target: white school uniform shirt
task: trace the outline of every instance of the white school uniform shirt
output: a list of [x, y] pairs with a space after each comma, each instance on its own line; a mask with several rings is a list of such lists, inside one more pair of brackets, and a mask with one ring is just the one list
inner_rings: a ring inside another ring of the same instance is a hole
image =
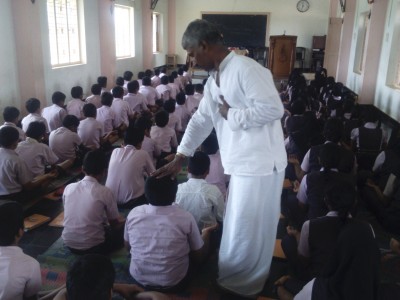
[[189, 84], [192, 80], [192, 77], [190, 73], [185, 71], [184, 70], [183, 75], [186, 79], [188, 83], [189, 81]]
[[129, 127], [129, 115], [131, 114], [131, 110], [129, 104], [125, 101], [119, 98], [114, 98], [111, 108], [114, 111], [115, 115], [115, 121], [116, 127], [118, 127], [122, 124], [124, 124]]
[[216, 186], [208, 183], [203, 179], [190, 178], [187, 182], [178, 185], [178, 189], [175, 202], [182, 208], [192, 214], [195, 219], [200, 231], [204, 228], [205, 225], [215, 224], [219, 221], [222, 222], [225, 208], [224, 200], [224, 196]]
[[221, 156], [219, 150], [214, 154], [208, 155], [210, 159], [210, 168], [209, 173], [205, 179], [208, 183], [212, 184], [219, 188], [219, 189], [224, 196], [226, 195], [227, 188], [226, 187], [226, 182], [229, 181], [229, 176], [225, 175], [223, 166], [222, 165]]
[[189, 112], [189, 113], [193, 114], [195, 110], [195, 108], [198, 108], [200, 103], [200, 100], [193, 95], [190, 95], [186, 96], [186, 102], [185, 102], [187, 109]]
[[22, 249], [17, 246], [0, 246], [0, 299], [9, 300], [22, 300], [29, 297], [35, 296], [40, 291], [42, 284], [40, 266], [37, 260], [23, 253]]
[[58, 157], [60, 162], [70, 159], [74, 159], [76, 156], [76, 149], [82, 142], [78, 134], [65, 127], [61, 127], [51, 132], [49, 138], [49, 146]]
[[190, 119], [191, 115], [187, 109], [186, 105], [177, 105], [175, 109], [174, 115], [175, 115], [180, 119], [182, 131], [185, 131], [188, 123]]
[[123, 99], [125, 101], [129, 104], [131, 111], [134, 112], [140, 113], [143, 111], [149, 110], [148, 109], [146, 103], [146, 97], [140, 93], [139, 92], [136, 94], [132, 93], [128, 93]]
[[28, 168], [34, 177], [45, 174], [45, 165], [53, 165], [58, 162], [59, 159], [55, 153], [45, 144], [39, 142], [35, 139], [27, 137], [25, 141], [19, 143], [15, 151], [19, 156], [26, 164]]
[[173, 113], [169, 113], [169, 121], [167, 125], [167, 126], [176, 131], [182, 131], [182, 127], [181, 123], [180, 118]]
[[44, 108], [42, 112], [42, 117], [44, 117], [47, 121], [50, 131], [56, 130], [57, 128], [62, 127], [62, 123], [64, 118], [67, 114], [67, 112], [64, 108], [59, 106], [55, 104], [52, 105]]
[[166, 74], [161, 72], [159, 75], [160, 79], [161, 78], [165, 76], [168, 76]]
[[118, 127], [116, 121], [115, 112], [109, 106], [103, 105], [103, 106], [98, 109], [97, 108], [97, 113], [96, 120], [101, 122], [103, 125], [104, 134], [106, 134], [114, 130], [114, 128]]
[[144, 194], [145, 181], [144, 177], [155, 171], [155, 168], [152, 160], [146, 151], [138, 149], [131, 145], [128, 145], [122, 148], [118, 148], [113, 150], [110, 160], [107, 178], [106, 185], [112, 192], [118, 204], [122, 204], [126, 203], [130, 200], [140, 197]]
[[161, 152], [156, 142], [152, 139], [150, 137], [144, 136], [144, 140], [143, 140], [141, 149], [147, 152], [152, 159], [155, 165], [156, 159], [161, 153]]
[[177, 93], [181, 92], [180, 91], [178, 85], [177, 85], [174, 83], [170, 83], [167, 85], [171, 88], [170, 97], [171, 98], [175, 100], [176, 98]]
[[154, 87], [150, 86], [141, 86], [139, 90], [139, 94], [140, 93], [146, 97], [146, 104], [149, 105], [154, 106], [155, 104], [155, 102], [159, 97], [158, 93]]
[[69, 115], [74, 115], [80, 120], [82, 120], [84, 118], [82, 109], [85, 103], [85, 102], [80, 99], [73, 99], [69, 101], [66, 108]]
[[[220, 148], [222, 163], [226, 174], [249, 176], [263, 176], [272, 174], [274, 169], [280, 172], [285, 169], [287, 162], [287, 156], [283, 141], [283, 134], [280, 120], [284, 112], [283, 106], [275, 86], [270, 71], [249, 58], [231, 52], [219, 65], [220, 87], [215, 82], [216, 72], [211, 72], [211, 76], [207, 82], [203, 98], [198, 109], [191, 119], [189, 123], [184, 136], [177, 151], [187, 156], [192, 156], [195, 151], [215, 127]], [[228, 112], [227, 121], [219, 114], [220, 95], [222, 95], [231, 107]]]
[[165, 101], [170, 99], [171, 95], [171, 88], [167, 85], [166, 85], [161, 84], [156, 87], [157, 92], [161, 96], [159, 97]]
[[102, 88], [101, 90], [101, 94], [105, 93], [103, 92], [108, 92], [107, 88]]
[[171, 152], [171, 147], [176, 147], [178, 146], [177, 139], [175, 131], [167, 126], [163, 127], [163, 128], [156, 126], [152, 126], [150, 133], [150, 137], [157, 143], [157, 145], [161, 151], [166, 152]]
[[105, 241], [105, 236], [104, 225], [107, 221], [118, 219], [119, 215], [117, 205], [114, 197], [111, 191], [106, 187], [102, 185], [93, 177], [89, 176], [85, 176], [81, 181], [67, 185], [63, 193], [64, 213], [64, 228], [62, 234], [63, 241], [69, 247], [80, 250], [85, 250], [98, 245]]
[[88, 117], [80, 122], [77, 132], [83, 144], [84, 145], [92, 149], [96, 149], [100, 148], [100, 142], [101, 138], [104, 134], [103, 124], [95, 119], [91, 117]]
[[180, 90], [184, 90], [184, 86], [182, 82], [179, 77], [178, 77], [174, 79], [174, 83], [177, 85]]
[[19, 135], [19, 141], [21, 141], [25, 140], [25, 132], [20, 128], [18, 126], [11, 122], [4, 122], [4, 124], [0, 126], [0, 129], [6, 127], [12, 127], [14, 128], [18, 131]]
[[14, 150], [4, 148], [0, 148], [0, 195], [6, 195], [16, 193], [22, 191], [22, 185], [23, 185], [31, 181], [33, 177], [26, 164], [18, 155]]
[[161, 82], [160, 76], [156, 76], [156, 75], [151, 78], [152, 86], [155, 88], [162, 83]]
[[197, 99], [199, 103], [200, 103], [200, 102], [204, 95], [200, 93], [196, 92], [195, 92], [193, 96], [193, 97]]
[[101, 96], [99, 95], [92, 95], [88, 97], [87, 97], [85, 101], [86, 103], [90, 103], [94, 105], [97, 109], [101, 107], [102, 106], [101, 101]]
[[28, 128], [30, 123], [35, 122], [40, 122], [44, 123], [46, 128], [46, 132], [50, 132], [47, 120], [38, 114], [36, 113], [30, 113], [22, 119], [21, 123], [22, 125], [22, 129], [25, 133], [26, 132]]

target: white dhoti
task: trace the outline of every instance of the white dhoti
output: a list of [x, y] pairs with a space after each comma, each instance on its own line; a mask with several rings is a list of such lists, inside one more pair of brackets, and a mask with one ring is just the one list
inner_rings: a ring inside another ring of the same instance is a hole
[[224, 288], [238, 294], [250, 296], [261, 292], [268, 276], [274, 249], [276, 234], [280, 213], [280, 202], [284, 177], [284, 171], [279, 172], [275, 170], [271, 175], [263, 176], [240, 176], [232, 175], [230, 180], [229, 193], [219, 254], [219, 274], [218, 283]]

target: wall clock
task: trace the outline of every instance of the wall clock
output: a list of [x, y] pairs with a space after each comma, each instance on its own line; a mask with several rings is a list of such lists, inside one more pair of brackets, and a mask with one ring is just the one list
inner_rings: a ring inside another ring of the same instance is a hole
[[300, 12], [304, 12], [308, 11], [308, 10], [310, 7], [310, 3], [306, 0], [300, 0], [299, 2], [298, 0], [297, 6], [297, 10]]

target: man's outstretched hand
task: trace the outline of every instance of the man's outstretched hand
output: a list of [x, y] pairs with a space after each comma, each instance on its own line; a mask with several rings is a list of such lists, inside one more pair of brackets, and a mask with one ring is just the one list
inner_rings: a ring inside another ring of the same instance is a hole
[[170, 176], [171, 178], [175, 178], [177, 174], [181, 171], [182, 167], [182, 164], [186, 157], [178, 155], [175, 155], [174, 159], [167, 164], [158, 169], [152, 173], [150, 175], [157, 178], [161, 178], [166, 176]]

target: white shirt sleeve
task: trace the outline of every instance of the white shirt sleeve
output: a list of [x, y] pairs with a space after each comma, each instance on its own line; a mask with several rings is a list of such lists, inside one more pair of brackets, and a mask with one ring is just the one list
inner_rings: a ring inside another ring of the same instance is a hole
[[301, 232], [300, 238], [298, 246], [298, 250], [297, 248], [299, 254], [305, 257], [309, 257], [310, 256], [309, 249], [309, 225], [310, 221], [308, 220], [309, 221], [305, 221], [302, 227]]
[[313, 286], [315, 279], [316, 278], [314, 278], [306, 284], [300, 292], [296, 295], [295, 294], [294, 300], [311, 300], [312, 298], [312, 294]]
[[373, 166], [372, 170], [373, 172], [377, 172], [381, 170], [381, 168], [385, 160], [385, 153], [383, 150], [377, 157]]
[[299, 190], [297, 194], [297, 198], [299, 201], [300, 202], [304, 204], [307, 204], [308, 197], [307, 196], [307, 185], [306, 181], [307, 179], [307, 175], [305, 175], [302, 179], [302, 180], [300, 184]]
[[309, 162], [310, 158], [310, 148], [305, 155], [301, 164], [301, 169], [306, 173], [310, 172], [309, 171], [310, 166]]
[[42, 283], [41, 276], [40, 266], [39, 263], [35, 260], [32, 266], [29, 278], [30, 278], [26, 283], [24, 293], [24, 297], [31, 297], [35, 295], [40, 291]]

